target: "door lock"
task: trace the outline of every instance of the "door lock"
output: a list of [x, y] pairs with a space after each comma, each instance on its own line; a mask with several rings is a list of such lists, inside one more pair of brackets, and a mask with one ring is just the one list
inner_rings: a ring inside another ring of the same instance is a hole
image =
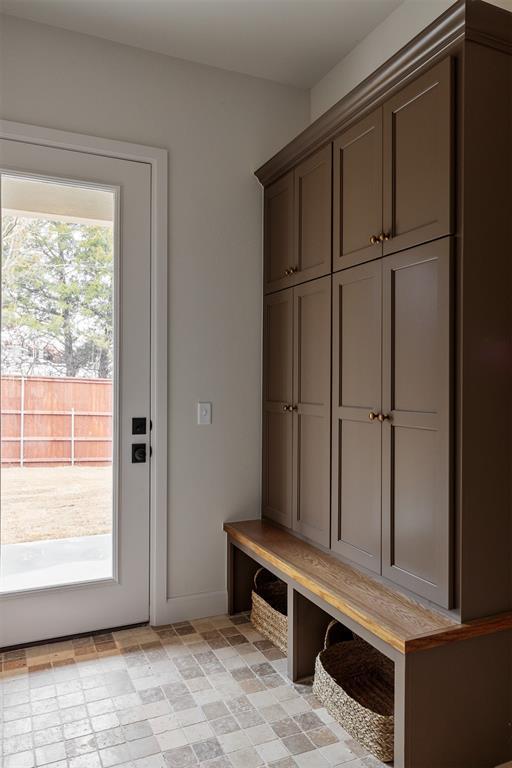
[[146, 417], [133, 417], [132, 420], [132, 435], [146, 435]]
[[146, 444], [132, 444], [131, 449], [132, 447], [132, 463], [146, 463], [146, 455], [147, 451]]

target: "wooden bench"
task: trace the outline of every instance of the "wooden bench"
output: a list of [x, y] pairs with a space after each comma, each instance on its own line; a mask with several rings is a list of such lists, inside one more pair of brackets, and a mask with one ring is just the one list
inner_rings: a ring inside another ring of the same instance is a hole
[[322, 646], [327, 623], [334, 617], [391, 659], [395, 666], [395, 767], [410, 768], [491, 768], [512, 757], [512, 686], [502, 686], [503, 674], [512, 680], [512, 612], [461, 624], [454, 617], [424, 606], [391, 587], [303, 541], [283, 529], [261, 519], [225, 524], [224, 529], [228, 535], [228, 582], [229, 610], [231, 614], [249, 610], [254, 573], [262, 565], [288, 584], [288, 618], [289, 622], [288, 673], [293, 681], [312, 675], [316, 656]]

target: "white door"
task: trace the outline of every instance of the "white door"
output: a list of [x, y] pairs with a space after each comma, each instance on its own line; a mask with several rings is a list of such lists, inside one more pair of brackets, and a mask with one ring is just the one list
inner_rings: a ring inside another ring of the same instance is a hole
[[149, 613], [150, 273], [150, 168], [148, 164], [5, 139], [0, 141], [0, 182], [2, 227], [1, 432], [2, 442], [0, 544], [0, 647], [148, 621]]

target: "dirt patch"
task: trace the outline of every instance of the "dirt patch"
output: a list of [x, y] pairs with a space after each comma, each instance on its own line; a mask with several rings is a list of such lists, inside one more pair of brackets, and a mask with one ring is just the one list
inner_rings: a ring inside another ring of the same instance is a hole
[[6, 544], [111, 533], [112, 524], [112, 467], [72, 467], [51, 468], [11, 467], [1, 470], [1, 513], [0, 542]]

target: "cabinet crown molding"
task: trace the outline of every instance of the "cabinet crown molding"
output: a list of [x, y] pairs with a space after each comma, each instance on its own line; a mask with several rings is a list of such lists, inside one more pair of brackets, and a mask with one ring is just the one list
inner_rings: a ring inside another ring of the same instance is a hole
[[255, 175], [264, 186], [270, 184], [305, 158], [379, 105], [422, 69], [431, 66], [460, 45], [465, 39], [512, 53], [512, 14], [500, 8], [479, 0], [459, 0], [350, 92], [310, 125], [274, 156], [255, 171]]

